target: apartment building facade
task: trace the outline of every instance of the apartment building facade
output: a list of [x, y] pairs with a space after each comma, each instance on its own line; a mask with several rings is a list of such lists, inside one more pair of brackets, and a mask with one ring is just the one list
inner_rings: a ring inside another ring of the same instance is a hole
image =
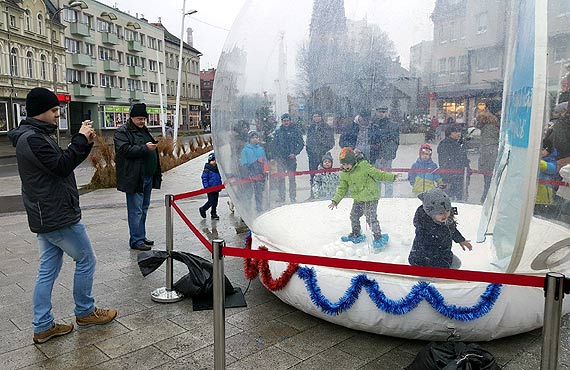
[[159, 82], [159, 72], [163, 85], [165, 80], [164, 67], [165, 56], [164, 45], [164, 30], [149, 23], [144, 17], [133, 16], [120, 10], [92, 0], [84, 0], [87, 6], [83, 9], [63, 9], [61, 18], [65, 31], [63, 43], [66, 59], [65, 80], [69, 87], [71, 98], [69, 113], [72, 122], [71, 131], [77, 130], [83, 119], [93, 119], [95, 127], [104, 130], [113, 130], [127, 121], [130, 106], [135, 103], [146, 103], [149, 114], [148, 127], [160, 127]]
[[62, 41], [62, 35], [64, 27], [57, 16], [50, 22], [57, 10], [49, 0], [44, 1], [30, 0], [2, 0], [0, 4], [1, 8], [0, 27], [0, 135], [4, 135], [11, 129], [17, 126], [26, 115], [25, 104], [25, 98], [30, 89], [41, 86], [56, 90], [62, 106], [61, 129], [67, 129], [67, 103], [70, 99], [63, 73], [65, 69], [65, 51]]
[[[190, 128], [198, 128], [201, 120], [201, 111], [202, 105], [200, 97], [200, 57], [202, 54], [192, 46], [191, 28], [188, 31], [188, 42], [183, 42], [182, 63], [182, 70], [180, 92], [180, 105], [179, 128], [187, 129]], [[175, 119], [175, 111], [178, 75], [178, 68], [180, 49], [180, 39], [175, 36], [171, 33], [159, 22], [154, 25], [164, 30], [165, 52], [166, 89], [167, 103], [167, 122], [173, 123]]]

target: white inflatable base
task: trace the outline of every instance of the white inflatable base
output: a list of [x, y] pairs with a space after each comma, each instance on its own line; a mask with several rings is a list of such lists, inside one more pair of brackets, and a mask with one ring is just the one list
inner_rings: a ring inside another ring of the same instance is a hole
[[[342, 326], [384, 335], [422, 340], [446, 340], [452, 331], [465, 341], [485, 341], [529, 331], [542, 326], [544, 305], [543, 289], [503, 285], [500, 294], [488, 312], [478, 312], [479, 318], [458, 320], [448, 317], [450, 312], [459, 312], [462, 307], [477, 306], [489, 284], [485, 283], [420, 278], [311, 266], [315, 270], [317, 286], [328, 301], [335, 303], [345, 295], [355, 276], [363, 274], [376, 282], [387, 298], [397, 301], [409, 295], [413, 287], [426, 281], [442, 295], [445, 304], [430, 304], [425, 298], [414, 308], [403, 314], [392, 314], [378, 308], [365, 289], [361, 291], [359, 297], [349, 309], [337, 314], [327, 314], [312, 301], [305, 282], [296, 273], [284, 289], [272, 292], [283, 301], [309, 314]], [[352, 201], [345, 198], [333, 212], [327, 208], [328, 201], [287, 205], [272, 210], [258, 217], [252, 226], [253, 234], [252, 248], [256, 249], [261, 245], [275, 251], [402, 264], [407, 264], [407, 258], [414, 237], [413, 216], [420, 203], [418, 199], [381, 199], [378, 208], [379, 220], [383, 231], [389, 234], [390, 240], [386, 250], [374, 255], [370, 246], [372, 236], [363, 216], [361, 223], [368, 240], [358, 245], [340, 242], [340, 237], [350, 232], [349, 215]], [[569, 228], [533, 217], [521, 264], [516, 273], [544, 276], [548, 269], [532, 270], [538, 265], [555, 266], [555, 271], [568, 275], [570, 268], [567, 256], [570, 249], [568, 242], [546, 257], [544, 251], [554, 244], [570, 237]], [[474, 243], [481, 209], [478, 205], [454, 204], [459, 208], [458, 229], [473, 245], [473, 251], [462, 251], [458, 244], [454, 244], [453, 251], [462, 261], [462, 269], [500, 272], [493, 264], [495, 260], [491, 236], [483, 243]], [[287, 265], [281, 262], [270, 262], [272, 277], [279, 277]], [[565, 300], [564, 313], [570, 312], [570, 300]], [[447, 310], [447, 317], [435, 309]]]

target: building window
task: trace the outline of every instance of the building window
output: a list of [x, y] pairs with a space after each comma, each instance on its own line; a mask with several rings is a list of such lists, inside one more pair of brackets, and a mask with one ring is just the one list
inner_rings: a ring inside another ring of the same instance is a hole
[[41, 55], [40, 59], [41, 73], [41, 78], [42, 80], [46, 80], [47, 78], [47, 66], [46, 57], [45, 55]]
[[17, 28], [17, 21], [15, 16], [14, 15], [10, 15], [9, 18], [10, 27], [15, 28]]
[[477, 33], [480, 34], [487, 32], [488, 24], [488, 13], [486, 12], [482, 12], [484, 13], [479, 13], [476, 17]]
[[476, 59], [477, 59], [476, 68], [477, 72], [484, 72], [487, 68], [487, 64], [486, 57], [483, 52], [481, 52], [477, 54]]
[[81, 83], [82, 81], [82, 71], [80, 71], [73, 69], [67, 69], [66, 72], [66, 82], [69, 83]]
[[124, 77], [119, 77], [118, 80], [119, 84], [119, 88], [122, 89], [124, 89]]
[[125, 40], [130, 41], [136, 41], [137, 39], [137, 33], [138, 32], [134, 31], [128, 29], [125, 29]]
[[157, 49], [157, 39], [149, 36], [148, 39], [148, 47], [155, 50]]
[[68, 8], [64, 8], [63, 13], [63, 19], [68, 22], [72, 23], [76, 23], [77, 21], [77, 14], [76, 10]]
[[142, 81], [142, 90], [143, 92], [147, 92], [148, 90], [148, 85], [147, 81]]
[[[442, 58], [438, 60], [439, 64], [439, 70], [438, 70], [440, 74], [445, 74], [446, 72], [446, 68], [447, 62], [446, 58]], [[204, 87], [210, 87], [208, 86], [204, 85], [206, 86]], [[208, 84], [209, 86], [209, 81]]]
[[157, 93], [158, 88], [158, 84], [156, 83], [150, 82], [149, 85], [150, 89], [150, 93]]
[[141, 67], [142, 69], [146, 69], [146, 58], [141, 58]]
[[85, 51], [86, 55], [88, 55], [92, 57], [94, 57], [94, 52], [95, 46], [94, 44], [86, 43], [85, 44]]
[[59, 80], [59, 66], [58, 59], [56, 58], [53, 59], [54, 71], [54, 81], [58, 82]]
[[122, 26], [118, 26], [117, 24], [116, 28], [116, 32], [117, 36], [119, 39], [123, 39], [124, 37], [123, 33], [123, 29]]
[[161, 51], [162, 51], [162, 42], [161, 40], [157, 40], [158, 46], [158, 50]]
[[454, 57], [450, 57], [448, 60], [448, 67], [450, 74], [450, 82], [455, 82], [456, 68], [457, 67], [456, 62], [456, 58]]
[[126, 62], [127, 66], [136, 66], [139, 64], [139, 60], [138, 56], [134, 56], [134, 55], [127, 54], [126, 57]]
[[97, 31], [102, 32], [108, 32], [106, 33], [112, 32], [112, 27], [111, 23], [110, 23], [98, 18], [97, 21]]
[[140, 36], [140, 42], [142, 46], [146, 46], [145, 45], [146, 38], [145, 35], [141, 33]]
[[157, 62], [153, 60], [150, 60], [149, 58], [148, 62], [149, 70], [152, 71], [156, 71], [157, 69]]
[[28, 51], [26, 55], [26, 63], [27, 77], [29, 78], [33, 78], [33, 53], [30, 51]]
[[80, 53], [80, 43], [78, 40], [67, 38], [65, 38], [65, 47], [67, 52], [75, 54], [78, 53]]
[[122, 52], [117, 52], [117, 57], [119, 65], [120, 64], [124, 64], [124, 56], [123, 58], [124, 53]]
[[99, 59], [102, 60], [111, 60], [112, 58], [112, 50], [108, 49], [109, 48], [101, 47], [99, 45]]
[[91, 72], [87, 72], [87, 84], [94, 86], [96, 85], [96, 73]]
[[100, 86], [103, 87], [113, 87], [115, 86], [114, 82], [115, 82], [114, 76], [112, 76], [104, 74], [100, 74]]
[[129, 79], [128, 77], [127, 82], [127, 87], [128, 91], [140, 91], [141, 89], [141, 81], [139, 80]]
[[467, 62], [467, 55], [464, 55], [459, 57], [459, 68], [458, 68], [460, 73], [466, 73], [468, 69]]
[[12, 76], [18, 76], [18, 51], [16, 48], [12, 48], [10, 54], [10, 72]]
[[43, 23], [43, 16], [40, 14], [39, 13], [37, 17], [38, 28], [38, 32], [41, 36], [42, 35], [44, 34]]
[[88, 14], [84, 14], [85, 23], [87, 24], [90, 30], [94, 30], [95, 28], [94, 18], [92, 15]]
[[31, 12], [30, 10], [26, 10], [24, 14], [25, 18], [25, 27], [26, 31], [31, 32], [32, 32], [32, 25]]

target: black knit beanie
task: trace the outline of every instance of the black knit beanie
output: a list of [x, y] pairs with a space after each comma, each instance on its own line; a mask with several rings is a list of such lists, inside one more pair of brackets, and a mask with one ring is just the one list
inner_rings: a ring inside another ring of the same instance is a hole
[[36, 87], [31, 90], [28, 94], [26, 98], [26, 109], [28, 117], [34, 117], [43, 113], [59, 105], [58, 97], [51, 91], [45, 88], [40, 87]]
[[146, 104], [144, 103], [136, 103], [138, 104], [133, 104], [130, 111], [130, 116], [131, 118], [136, 117], [144, 117], [148, 119], [148, 114], [146, 110]]

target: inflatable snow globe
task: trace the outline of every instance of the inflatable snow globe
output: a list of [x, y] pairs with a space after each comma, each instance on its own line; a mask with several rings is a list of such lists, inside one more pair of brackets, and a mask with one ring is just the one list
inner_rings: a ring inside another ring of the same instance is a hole
[[[542, 289], [461, 280], [461, 270], [544, 276], [549, 270], [568, 274], [570, 255], [570, 192], [559, 171], [570, 155], [570, 144], [563, 133], [570, 120], [568, 111], [570, 23], [559, 5], [524, 0], [511, 7], [507, 1], [492, 1], [482, 8], [476, 0], [414, 0], [407, 2], [344, 0], [251, 0], [246, 3], [229, 34], [216, 73], [212, 103], [212, 129], [217, 157], [227, 190], [240, 215], [252, 231], [252, 247], [299, 254], [406, 265], [449, 268], [457, 271], [457, 281], [302, 265], [297, 268], [278, 261], [267, 264], [273, 278], [292, 271], [285, 283], [267, 285], [280, 299], [308, 313], [351, 328], [406, 338], [445, 339], [453, 330], [465, 340], [488, 340], [541, 327], [544, 302]], [[410, 258], [416, 248], [424, 248], [420, 258]]]

